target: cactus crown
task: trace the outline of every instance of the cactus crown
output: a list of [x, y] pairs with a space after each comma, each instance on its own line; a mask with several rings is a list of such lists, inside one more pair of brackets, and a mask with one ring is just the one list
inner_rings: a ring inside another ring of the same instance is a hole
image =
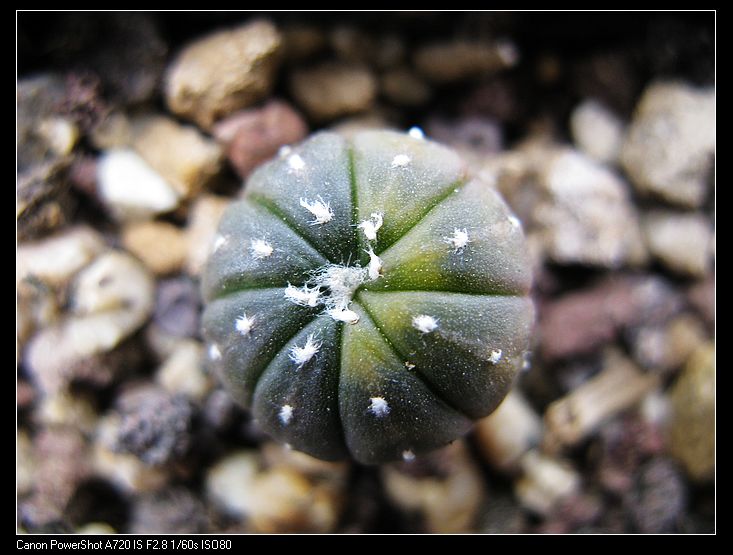
[[229, 207], [222, 219], [201, 284], [205, 299], [204, 330], [211, 358], [235, 398], [251, 410], [261, 427], [279, 440], [322, 459], [351, 457], [366, 464], [403, 458], [410, 460], [421, 453], [446, 444], [469, 430], [471, 421], [489, 413], [502, 401], [524, 359], [534, 315], [528, 295], [531, 277], [521, 228], [500, 197], [480, 179], [469, 179], [457, 154], [416, 134], [368, 130], [348, 140], [333, 133], [318, 133], [296, 147], [284, 147], [277, 158], [259, 168], [248, 180], [243, 199]]

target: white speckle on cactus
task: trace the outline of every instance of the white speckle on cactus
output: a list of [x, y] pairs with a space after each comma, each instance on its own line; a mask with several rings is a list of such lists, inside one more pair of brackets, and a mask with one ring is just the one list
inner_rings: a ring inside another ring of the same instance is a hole
[[406, 462], [411, 462], [415, 460], [415, 455], [413, 451], [409, 449], [402, 451], [402, 459]]
[[249, 317], [245, 314], [247, 313], [243, 313], [235, 322], [235, 328], [241, 335], [245, 337], [249, 335], [254, 325], [255, 320], [255, 316]]
[[404, 154], [395, 155], [391, 163], [391, 168], [405, 167], [411, 163], [411, 159], [408, 155]]
[[292, 148], [288, 145], [284, 145], [280, 147], [278, 151], [278, 155], [280, 158], [284, 158], [288, 156], [292, 153]]
[[330, 203], [326, 203], [319, 195], [318, 200], [311, 202], [306, 199], [300, 198], [300, 205], [311, 213], [316, 218], [308, 223], [311, 225], [321, 225], [333, 220], [334, 214], [330, 207]]
[[226, 237], [221, 235], [217, 235], [213, 243], [212, 252], [216, 252], [223, 246], [227, 243], [227, 239]]
[[208, 351], [208, 356], [210, 360], [215, 361], [220, 360], [221, 358], [221, 353], [219, 347], [215, 344], [213, 343], [209, 346]]
[[454, 228], [453, 236], [449, 237], [444, 237], [444, 241], [448, 244], [454, 249], [454, 253], [458, 253], [462, 251], [466, 246], [470, 242], [467, 230], [465, 228], [463, 229]]
[[490, 355], [488, 360], [493, 364], [498, 364], [500, 361], [502, 357], [502, 350], [500, 349], [496, 349], [491, 351]]
[[412, 326], [423, 334], [431, 332], [438, 328], [438, 321], [434, 317], [427, 315], [419, 315], [412, 318]]
[[283, 425], [288, 425], [292, 418], [293, 412], [293, 408], [290, 404], [286, 404], [281, 407], [279, 411], [278, 416], [280, 420]]
[[273, 249], [272, 245], [263, 239], [251, 239], [251, 245], [250, 250], [253, 258], [260, 260], [268, 257], [273, 253]]
[[289, 358], [297, 365], [297, 369], [300, 369], [313, 358], [313, 356], [319, 352], [322, 342], [314, 340], [314, 334], [309, 334], [305, 344], [302, 348], [296, 345], [292, 347], [289, 354]]
[[370, 405], [368, 409], [371, 413], [380, 418], [386, 416], [391, 410], [388, 403], [384, 398], [380, 396], [381, 397], [374, 397], [370, 398]]
[[370, 219], [363, 221], [357, 226], [363, 230], [366, 237], [369, 241], [374, 241], [377, 237], [377, 232], [381, 227], [383, 223], [383, 214], [375, 212], [370, 214]]
[[520, 220], [515, 216], [510, 214], [507, 219], [514, 228], [518, 228], [522, 225], [521, 224]]
[[414, 126], [408, 130], [408, 135], [412, 138], [420, 140], [424, 140], [425, 139], [425, 135], [423, 130], [420, 127]]
[[365, 251], [370, 257], [370, 261], [368, 265], [368, 275], [370, 280], [375, 280], [379, 278], [381, 274], [382, 262], [380, 258], [374, 253], [371, 247]]
[[296, 154], [291, 154], [287, 159], [287, 163], [290, 170], [295, 171], [300, 171], [304, 169], [306, 165], [305, 162], [300, 155]]
[[327, 310], [327, 314], [335, 320], [351, 324], [356, 324], [359, 320], [358, 314], [353, 311], [348, 309], [334, 308]]
[[315, 307], [319, 303], [320, 291], [319, 287], [315, 286], [311, 288], [305, 285], [300, 289], [288, 283], [284, 293], [285, 297], [292, 302], [301, 306], [306, 306]]
[[407, 368], [411, 370], [415, 368], [416, 366], [416, 365], [408, 361], [407, 360], [404, 364], [406, 368]]

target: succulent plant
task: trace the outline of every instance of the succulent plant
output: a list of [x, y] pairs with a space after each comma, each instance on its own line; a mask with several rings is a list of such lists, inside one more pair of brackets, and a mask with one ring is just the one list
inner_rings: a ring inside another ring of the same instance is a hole
[[330, 132], [317, 133], [296, 147], [284, 147], [276, 158], [257, 169], [248, 180], [242, 198], [224, 212], [201, 283], [206, 304], [203, 325], [209, 355], [233, 396], [252, 411], [261, 428], [277, 439], [318, 458], [332, 460], [350, 457], [368, 465], [413, 457], [446, 444], [466, 433], [474, 420], [491, 413], [503, 399], [525, 357], [534, 318], [533, 305], [528, 295], [532, 276], [520, 224], [494, 190], [480, 179], [470, 179], [456, 152], [411, 133], [366, 130], [348, 139]]

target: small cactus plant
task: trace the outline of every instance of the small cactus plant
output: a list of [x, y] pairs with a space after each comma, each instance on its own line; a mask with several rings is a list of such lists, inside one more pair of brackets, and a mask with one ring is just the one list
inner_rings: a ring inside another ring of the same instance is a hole
[[232, 204], [223, 215], [201, 285], [206, 303], [203, 325], [209, 356], [235, 398], [251, 411], [262, 429], [296, 449], [329, 461], [349, 457], [368, 465], [413, 457], [448, 443], [469, 431], [472, 421], [491, 413], [506, 395], [525, 356], [534, 319], [534, 307], [528, 295], [532, 276], [520, 224], [494, 190], [479, 179], [469, 179], [457, 153], [414, 134], [367, 130], [347, 139], [334, 133], [320, 132], [294, 148], [284, 147], [278, 156], [255, 171], [247, 182], [242, 199]]

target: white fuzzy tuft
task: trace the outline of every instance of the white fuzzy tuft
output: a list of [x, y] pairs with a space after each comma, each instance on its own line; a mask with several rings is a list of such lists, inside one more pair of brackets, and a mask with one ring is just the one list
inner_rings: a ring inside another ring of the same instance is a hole
[[382, 227], [383, 223], [383, 214], [375, 212], [370, 215], [370, 219], [363, 221], [357, 226], [363, 230], [366, 237], [369, 241], [374, 241], [377, 237], [377, 231]]
[[519, 219], [515, 216], [513, 215], [508, 215], [508, 220], [513, 227], [517, 228], [521, 227], [521, 223]]
[[416, 366], [416, 365], [408, 361], [407, 360], [404, 364], [406, 368], [407, 368], [411, 370], [415, 368]]
[[425, 136], [424, 132], [420, 127], [414, 126], [408, 130], [408, 135], [412, 138], [420, 140], [424, 140]]
[[285, 297], [292, 302], [301, 306], [306, 306], [315, 307], [319, 303], [320, 291], [319, 287], [317, 286], [310, 288], [305, 284], [302, 289], [300, 289], [288, 283], [287, 287], [284, 293]]
[[438, 328], [438, 321], [434, 317], [427, 315], [419, 315], [412, 318], [412, 326], [416, 329], [422, 333], [429, 333], [433, 331]]
[[374, 253], [371, 247], [365, 251], [370, 257], [370, 261], [368, 265], [368, 275], [370, 280], [375, 280], [379, 278], [381, 274], [382, 266], [382, 262], [380, 258]]
[[251, 239], [251, 245], [250, 250], [253, 258], [260, 260], [268, 257], [273, 253], [273, 249], [272, 245], [263, 239]]
[[409, 449], [402, 451], [402, 457], [405, 462], [411, 462], [415, 460], [415, 455], [413, 451]]
[[332, 308], [332, 309], [327, 310], [327, 314], [335, 320], [343, 322], [350, 324], [356, 324], [359, 320], [358, 314], [351, 310], [347, 309]]
[[466, 246], [470, 242], [467, 230], [465, 228], [463, 229], [454, 228], [454, 232], [452, 237], [444, 237], [445, 242], [453, 247], [454, 253], [458, 253], [462, 251]]
[[311, 213], [316, 218], [308, 223], [311, 225], [321, 225], [331, 221], [334, 216], [334, 214], [330, 207], [330, 203], [326, 203], [319, 195], [318, 200], [311, 202], [304, 198], [300, 198], [300, 205]]
[[309, 334], [306, 341], [306, 343], [302, 348], [296, 345], [292, 347], [289, 354], [289, 358], [297, 365], [297, 369], [300, 369], [313, 358], [313, 356], [319, 352], [322, 342], [314, 340], [314, 334]]
[[213, 361], [220, 360], [221, 358], [221, 353], [219, 347], [215, 344], [212, 343], [209, 347], [208, 349], [208, 353], [209, 359]]
[[411, 159], [408, 155], [404, 154], [395, 155], [391, 163], [391, 168], [405, 167], [409, 165], [411, 161]]
[[498, 364], [500, 361], [502, 357], [502, 351], [501, 349], [491, 350], [491, 352], [488, 360], [493, 364]]
[[217, 252], [221, 247], [227, 243], [227, 238], [221, 235], [217, 235], [213, 243], [212, 252]]
[[235, 328], [239, 333], [245, 337], [249, 335], [254, 325], [255, 320], [255, 316], [249, 317], [245, 314], [247, 313], [243, 313], [235, 322]]
[[293, 407], [288, 404], [284, 404], [280, 409], [278, 416], [280, 420], [283, 425], [288, 425], [292, 418], [293, 412]]
[[288, 157], [287, 161], [289, 169], [293, 171], [300, 171], [304, 169], [306, 165], [305, 162], [299, 154], [293, 154]]
[[371, 397], [370, 400], [370, 405], [368, 409], [371, 413], [380, 418], [386, 416], [391, 410], [386, 400], [382, 397]]

